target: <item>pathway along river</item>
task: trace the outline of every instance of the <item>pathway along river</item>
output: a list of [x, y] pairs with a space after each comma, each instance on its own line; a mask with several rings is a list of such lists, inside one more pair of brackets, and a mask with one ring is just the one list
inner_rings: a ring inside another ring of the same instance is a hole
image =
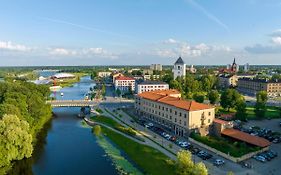
[[[33, 154], [32, 158], [26, 160], [18, 161], [9, 174], [26, 175], [60, 175], [64, 174], [69, 175], [79, 175], [77, 174], [86, 175], [99, 174], [114, 175], [118, 173], [112, 161], [106, 154], [102, 147], [101, 148], [97, 142], [97, 138], [92, 133], [90, 128], [82, 127], [81, 123], [81, 119], [77, 118], [80, 108], [54, 108], [53, 111], [56, 116], [47, 125], [40, 135], [40, 137], [36, 148]], [[90, 80], [89, 76], [82, 77], [80, 82], [71, 87], [64, 88], [60, 91], [64, 93], [64, 97], [60, 97], [60, 93], [55, 94], [58, 98], [69, 99], [80, 99], [84, 98], [84, 94], [88, 91], [90, 87], [94, 86], [94, 82]]]

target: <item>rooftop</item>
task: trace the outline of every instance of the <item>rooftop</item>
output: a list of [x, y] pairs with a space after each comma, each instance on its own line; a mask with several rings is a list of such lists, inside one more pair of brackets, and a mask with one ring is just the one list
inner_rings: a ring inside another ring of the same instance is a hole
[[167, 84], [167, 83], [160, 81], [151, 81], [147, 80], [149, 81], [144, 81], [137, 84], [143, 85], [147, 85], [160, 84]]
[[253, 145], [261, 147], [266, 147], [270, 145], [270, 142], [267, 140], [263, 138], [256, 136], [251, 135], [247, 133], [234, 129], [224, 129], [221, 134], [225, 135], [232, 138], [245, 142], [250, 144]]
[[52, 77], [60, 79], [58, 78], [71, 78], [75, 77], [75, 75], [68, 73], [58, 73], [52, 76]]
[[117, 80], [136, 80], [134, 78], [122, 76], [120, 76], [115, 79]]
[[194, 101], [184, 100], [175, 96], [180, 96], [180, 93], [176, 90], [156, 90], [158, 91], [145, 92], [138, 95], [141, 97], [150, 100], [159, 102], [165, 104], [169, 105], [182, 109], [189, 111], [196, 111], [200, 110], [214, 108], [211, 106], [206, 104], [200, 103]]
[[243, 77], [245, 78], [240, 78], [237, 80], [242, 81], [251, 81], [255, 82], [268, 83], [281, 83], [281, 81], [279, 80], [264, 79], [253, 78], [249, 78]]
[[175, 63], [176, 64], [184, 64], [184, 62], [180, 56]]
[[213, 121], [213, 122], [218, 123], [223, 125], [224, 124], [228, 124], [230, 122], [227, 121], [215, 118]]

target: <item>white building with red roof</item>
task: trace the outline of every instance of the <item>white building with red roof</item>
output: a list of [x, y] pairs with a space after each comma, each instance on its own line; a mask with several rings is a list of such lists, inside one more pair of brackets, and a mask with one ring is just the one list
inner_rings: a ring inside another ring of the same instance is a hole
[[127, 92], [132, 91], [132, 93], [135, 89], [135, 79], [130, 77], [122, 76], [118, 76], [120, 77], [116, 77], [114, 81], [115, 90], [119, 89], [122, 92]]

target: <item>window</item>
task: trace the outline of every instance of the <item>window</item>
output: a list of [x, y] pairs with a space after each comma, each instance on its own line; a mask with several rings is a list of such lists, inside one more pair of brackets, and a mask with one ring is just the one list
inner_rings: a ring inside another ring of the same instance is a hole
[[172, 109], [170, 109], [170, 113], [172, 113]]
[[208, 119], [208, 123], [212, 122], [210, 121], [212, 120]]
[[207, 113], [210, 115], [208, 116], [211, 116], [211, 112]]
[[170, 120], [172, 120], [172, 116], [170, 116]]
[[181, 120], [179, 120], [179, 124], [181, 124]]
[[177, 115], [177, 111], [175, 111], [175, 115]]
[[175, 117], [175, 122], [177, 122], [177, 119]]
[[184, 126], [186, 126], [186, 121], [184, 121]]
[[188, 117], [186, 116], [188, 115], [184, 114], [184, 118]]
[[179, 114], [180, 118], [182, 115], [181, 111]]

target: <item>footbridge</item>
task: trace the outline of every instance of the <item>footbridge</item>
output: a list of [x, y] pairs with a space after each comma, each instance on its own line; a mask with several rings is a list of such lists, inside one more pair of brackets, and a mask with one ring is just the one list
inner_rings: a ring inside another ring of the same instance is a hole
[[133, 105], [133, 102], [135, 102], [131, 100], [113, 101], [100, 101], [82, 100], [49, 100], [51, 101], [46, 101], [46, 103], [51, 105], [53, 107], [93, 107], [99, 105], [116, 105], [120, 106], [125, 105]]

